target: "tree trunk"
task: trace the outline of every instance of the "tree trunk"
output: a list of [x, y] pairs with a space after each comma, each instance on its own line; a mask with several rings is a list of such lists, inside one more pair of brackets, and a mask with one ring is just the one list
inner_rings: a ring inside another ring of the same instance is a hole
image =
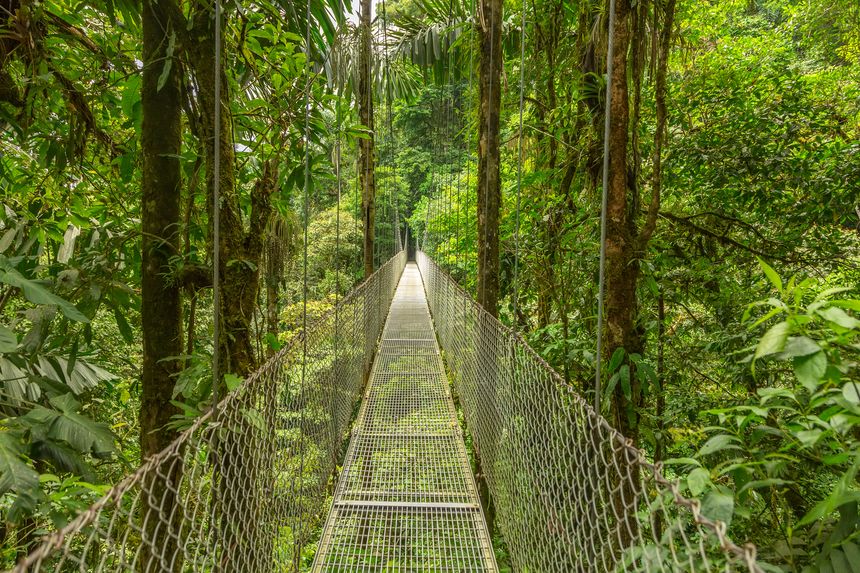
[[[628, 358], [624, 361], [629, 370], [629, 383], [618, 382], [612, 394], [612, 413], [615, 427], [635, 444], [639, 441], [640, 410], [644, 402], [640, 380], [634, 364], [628, 357], [633, 354], [642, 354], [644, 345], [642, 330], [638, 322], [638, 306], [637, 287], [641, 269], [640, 265], [655, 227], [660, 204], [660, 156], [666, 121], [665, 91], [666, 73], [675, 5], [674, 0], [667, 1], [660, 27], [661, 43], [655, 88], [658, 112], [658, 125], [655, 136], [655, 166], [651, 200], [646, 221], [640, 234], [637, 228], [638, 190], [636, 158], [628, 162], [628, 145], [631, 133], [628, 76], [633, 75], [634, 86], [638, 86], [643, 66], [635, 61], [632, 72], [628, 68], [628, 54], [632, 42], [640, 43], [631, 33], [633, 18], [637, 17], [629, 0], [617, 0], [614, 36], [613, 72], [611, 85], [612, 97], [610, 115], [606, 256], [606, 342], [604, 359], [608, 359], [619, 349], [624, 349]], [[619, 540], [623, 549], [637, 535], [638, 521], [635, 515], [641, 494], [639, 470], [625, 463], [628, 453], [619, 452], [623, 459], [617, 464], [622, 470], [618, 491], [613, 500], [613, 510], [619, 518]], [[633, 26], [637, 34], [644, 34], [644, 25]]]
[[[616, 4], [615, 43], [613, 63], [612, 94], [609, 141], [609, 177], [607, 210], [606, 265], [606, 295], [605, 299], [606, 333], [605, 358], [611, 357], [617, 349], [622, 348], [629, 354], [641, 352], [642, 338], [637, 326], [638, 304], [636, 288], [640, 270], [635, 215], [632, 211], [629, 189], [634, 183], [628, 179], [629, 100], [628, 95], [628, 52], [630, 44], [630, 0], [618, 0]], [[638, 437], [638, 418], [637, 407], [641, 392], [635, 374], [631, 371], [629, 391], [618, 384], [613, 395], [613, 413], [616, 427], [627, 437], [636, 441]]]
[[502, 0], [480, 0], [478, 6], [477, 25], [480, 55], [479, 76], [478, 153], [479, 157], [477, 191], [478, 231], [478, 279], [477, 302], [494, 317], [498, 317], [499, 287], [499, 222], [501, 197], [500, 174], [500, 144], [499, 137], [501, 74], [503, 56], [502, 51]]
[[[477, 301], [492, 317], [498, 317], [499, 287], [499, 223], [501, 196], [500, 177], [500, 152], [499, 129], [501, 96], [502, 42], [502, 0], [479, 0], [476, 18], [480, 57], [479, 63], [478, 158], [477, 206], [478, 226], [478, 268]], [[476, 463], [475, 472], [480, 495], [488, 526], [492, 532], [494, 526], [494, 513], [484, 469], [492, 464], [496, 458], [496, 443], [486, 441], [480, 444], [475, 443]], [[496, 354], [491, 360], [482, 377], [483, 391], [492, 409], [487, 419], [497, 419], [495, 395], [502, 355]], [[493, 338], [494, 329], [481, 327], [479, 336], [488, 338], [478, 344], [483, 348], [495, 348], [497, 342]]]
[[[141, 456], [145, 458], [159, 452], [175, 438], [175, 432], [164, 427], [178, 410], [171, 404], [175, 382], [181, 364], [175, 357], [182, 355], [181, 285], [166, 279], [170, 274], [170, 260], [180, 249], [181, 175], [180, 160], [182, 136], [179, 66], [167, 54], [168, 46], [174, 46], [177, 22], [171, 18], [179, 10], [172, 0], [144, 0], [142, 15], [143, 38], [142, 129], [143, 180], [142, 185], [142, 305], [143, 355], [140, 421], [141, 429]], [[169, 563], [176, 550], [175, 539], [155, 515], [145, 516], [141, 560], [144, 570], [162, 569], [165, 562]], [[180, 475], [179, 464], [172, 464], [172, 474], [163, 478], [154, 477], [146, 486], [150, 494], [145, 497], [145, 513], [155, 513], [166, 507], [172, 507], [174, 494]], [[166, 70], [162, 86], [158, 85]], [[182, 564], [177, 562], [174, 571]]]
[[[222, 325], [219, 344], [218, 397], [227, 394], [222, 375], [228, 372], [244, 379], [257, 368], [257, 359], [254, 350], [251, 322], [256, 310], [260, 285], [260, 269], [267, 225], [272, 212], [270, 196], [277, 186], [277, 164], [271, 159], [262, 162], [263, 171], [251, 193], [249, 224], [246, 232], [236, 179], [236, 165], [228, 78], [225, 72], [225, 51], [222, 43], [222, 68], [216, 72], [214, 19], [211, 6], [200, 6], [190, 28], [189, 62], [197, 81], [201, 136], [204, 142], [206, 183], [211, 221], [215, 206], [211, 200], [215, 179], [214, 159], [215, 145], [219, 145], [220, 157], [219, 187], [220, 191], [220, 253], [219, 257], [221, 300], [218, 312]], [[220, 521], [220, 542], [225, 549], [218, 570], [231, 571], [245, 563], [250, 570], [264, 572], [272, 567], [272, 524], [266, 521], [266, 500], [259, 495], [272, 482], [266, 472], [271, 464], [266, 458], [272, 451], [270, 440], [275, 428], [258, 431], [246, 419], [233, 417], [223, 421], [236, 431], [226, 433], [217, 450], [222, 454], [218, 460]], [[215, 86], [216, 73], [221, 74], [220, 135], [214, 134]], [[249, 391], [241, 400], [253, 400], [254, 394]]]
[[363, 254], [364, 260], [364, 277], [369, 277], [374, 271], [375, 203], [374, 126], [371, 49], [371, 0], [360, 0], [360, 50], [359, 63], [360, 67], [358, 97], [359, 117], [361, 122], [369, 131], [369, 137], [359, 139], [360, 164], [359, 173], [362, 196], [362, 214], [364, 226]]
[[[607, 192], [605, 331], [606, 342], [604, 359], [609, 359], [617, 349], [624, 349], [627, 356], [642, 351], [642, 337], [637, 324], [638, 312], [637, 286], [640, 269], [635, 213], [633, 209], [635, 186], [628, 173], [629, 110], [628, 67], [628, 53], [630, 46], [631, 7], [628, 0], [617, 0], [614, 37], [613, 71], [611, 81], [611, 108], [605, 112], [610, 114], [608, 187]], [[614, 537], [620, 545], [612, 548], [617, 559], [638, 534], [639, 524], [636, 515], [641, 487], [638, 467], [624, 447], [616, 446], [613, 451], [615, 467], [619, 469], [612, 499], [612, 510], [618, 521]], [[641, 388], [633, 363], [628, 359], [624, 363], [629, 369], [628, 380], [617, 383], [611, 398], [613, 422], [616, 428], [636, 444], [639, 437], [639, 407], [641, 403]]]

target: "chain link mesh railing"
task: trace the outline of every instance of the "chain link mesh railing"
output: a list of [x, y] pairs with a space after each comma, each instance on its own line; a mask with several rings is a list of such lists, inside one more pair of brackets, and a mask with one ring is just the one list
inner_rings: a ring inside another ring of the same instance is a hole
[[428, 572], [493, 573], [498, 571], [457, 417], [417, 266], [408, 264], [392, 304], [360, 412], [357, 417], [328, 520], [316, 556], [314, 573], [371, 572]]
[[440, 343], [495, 508], [496, 524], [506, 541], [515, 572], [639, 572], [760, 571], [753, 546], [738, 546], [727, 536], [725, 524], [704, 517], [698, 501], [681, 495], [678, 485], [666, 479], [660, 470], [594, 410], [515, 333], [485, 312], [427, 255], [419, 251], [417, 256]]
[[344, 440], [407, 256], [401, 251], [328, 313], [293, 340], [211, 410], [199, 418], [167, 448], [149, 460], [61, 530], [48, 535], [36, 549], [12, 570], [16, 573], [42, 571], [153, 572], [206, 571], [243, 572], [296, 571], [306, 566], [304, 550], [319, 533], [331, 476], [342, 455]]

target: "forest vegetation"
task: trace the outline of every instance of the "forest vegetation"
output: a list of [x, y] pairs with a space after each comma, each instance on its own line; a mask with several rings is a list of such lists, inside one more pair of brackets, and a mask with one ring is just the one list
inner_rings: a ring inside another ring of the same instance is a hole
[[[223, 2], [223, 42], [217, 43], [213, 3], [196, 0], [0, 0], [0, 566], [5, 569], [153, 454], [310, 322], [408, 243], [431, 255], [489, 312], [514, 329], [590, 403], [599, 398], [603, 415], [701, 502], [704, 515], [725, 522], [732, 539], [757, 545], [759, 558], [774, 571], [860, 572], [860, 4], [855, 0], [616, 0], [608, 138], [605, 142], [608, 0], [391, 0], [387, 2], [232, 0]], [[608, 146], [603, 356], [596, 355], [604, 143]], [[220, 194], [218, 263], [212, 263], [216, 183]], [[213, 299], [213, 264], [220, 275], [218, 308]], [[604, 375], [596, 398], [594, 369], [600, 359]]]

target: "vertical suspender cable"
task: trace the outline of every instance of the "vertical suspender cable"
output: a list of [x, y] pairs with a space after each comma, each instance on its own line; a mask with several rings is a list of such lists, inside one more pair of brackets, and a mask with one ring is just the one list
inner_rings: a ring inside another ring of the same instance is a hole
[[[355, 236], [359, 236], [360, 231], [359, 222], [363, 220], [363, 204], [361, 190], [361, 182], [360, 175], [362, 166], [361, 163], [361, 150], [359, 141], [357, 139], [355, 147], [355, 194], [355, 209], [354, 230]], [[360, 264], [363, 265], [363, 259]], [[363, 266], [361, 268], [363, 273]]]
[[525, 64], [524, 60], [525, 52], [526, 6], [525, 1], [522, 6], [521, 28], [520, 75], [519, 114], [518, 157], [516, 199], [515, 222], [515, 246], [513, 276], [513, 325], [516, 330], [519, 294], [519, 259], [520, 211], [523, 163], [523, 119], [524, 97], [524, 72]]
[[[383, 31], [383, 47], [385, 55], [385, 75], [386, 81], [384, 87], [386, 94], [389, 159], [390, 178], [389, 187], [389, 194], [396, 193], [398, 187], [396, 173], [394, 154], [394, 142], [392, 112], [392, 103], [393, 95], [391, 85], [391, 75], [389, 52], [389, 46], [387, 30], [387, 12], [385, 0], [382, 0], [382, 7]], [[399, 208], [399, 195], [390, 195], [390, 200], [394, 208], [394, 238], [395, 242], [394, 249], [395, 253], [400, 251], [402, 247], [400, 231]]]
[[[339, 307], [340, 287], [340, 226], [342, 182], [341, 165], [341, 100], [339, 94], [336, 106], [336, 134], [335, 167], [337, 183], [335, 255], [334, 257], [335, 275], [334, 325], [334, 338], [333, 342], [335, 367], [332, 373], [333, 378], [332, 382], [333, 388], [329, 389], [333, 397], [336, 393], [337, 378], [339, 370], [340, 330], [340, 311]], [[330, 415], [333, 421], [333, 432], [332, 437], [335, 442], [338, 438], [336, 433], [339, 420], [335, 420], [335, 409], [336, 405], [333, 399]], [[338, 68], [342, 64], [338, 60]]]
[[394, 241], [393, 250], [396, 254], [401, 248], [401, 239], [399, 227], [399, 198], [394, 194], [397, 189], [397, 184], [394, 154], [394, 143], [392, 113], [392, 101], [391, 74], [387, 28], [387, 13], [385, 0], [382, 0], [383, 43], [385, 70], [384, 76], [385, 80], [383, 87], [385, 90], [387, 109], [388, 144], [389, 164], [388, 182], [389, 196], [389, 202], [393, 207], [394, 213]]
[[[311, 176], [310, 161], [310, 101], [311, 79], [311, 0], [307, 0], [306, 7], [306, 33], [305, 40], [306, 60], [305, 64], [306, 82], [304, 97], [305, 116], [304, 135], [305, 153], [303, 207], [303, 247], [302, 298], [303, 305], [302, 316], [302, 362], [300, 388], [300, 403], [304, 405], [304, 400], [307, 372], [307, 351], [308, 347], [307, 334], [308, 282], [308, 240], [309, 214], [309, 197]], [[299, 498], [301, 497], [305, 458], [304, 437], [305, 407], [302, 406], [300, 416], [299, 447], [300, 453], [299, 480]], [[298, 519], [298, 529], [297, 538], [302, 539], [303, 518], [301, 512]]]
[[[469, 95], [470, 101], [474, 96], [474, 60], [475, 44], [474, 39], [475, 25], [478, 23], [474, 21], [470, 29], [472, 37], [470, 44], [469, 61]], [[464, 149], [466, 157], [466, 198], [468, 202], [471, 185], [470, 181], [471, 177], [471, 136], [464, 136]], [[470, 14], [474, 19], [476, 11], [476, 0], [470, 3]], [[461, 265], [463, 269], [464, 282], [468, 275], [465, 260], [461, 260]], [[468, 210], [464, 216], [464, 226], [468, 225]], [[469, 133], [467, 128], [465, 133]], [[468, 288], [465, 284], [463, 288]], [[463, 259], [466, 259], [464, 254]]]
[[614, 45], [615, 11], [615, 0], [610, 0], [609, 5], [606, 90], [605, 105], [604, 140], [604, 147], [600, 225], [600, 243], [597, 328], [597, 351], [595, 359], [595, 410], [600, 414], [601, 402], [601, 368], [603, 345], [605, 278], [606, 237], [609, 172], [609, 163], [610, 147], [609, 143], [611, 119], [612, 85]]
[[215, 0], [214, 8], [215, 12], [215, 31], [214, 110], [213, 143], [214, 147], [213, 160], [213, 276], [213, 335], [214, 339], [212, 360], [213, 378], [212, 392], [213, 396], [213, 406], [217, 405], [219, 399], [220, 373], [220, 358], [221, 314], [220, 301], [221, 297], [220, 288], [220, 171], [221, 92], [221, 0]]

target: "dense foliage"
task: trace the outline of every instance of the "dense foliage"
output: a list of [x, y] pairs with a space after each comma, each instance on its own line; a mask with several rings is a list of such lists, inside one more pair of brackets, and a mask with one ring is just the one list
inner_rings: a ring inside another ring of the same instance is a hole
[[[860, 561], [860, 7], [852, 0], [619, 1], [630, 10], [626, 201], [622, 210], [640, 239], [631, 255], [637, 267], [629, 286], [634, 346], [614, 345], [604, 358], [603, 412], [701, 500], [706, 514], [729, 524], [729, 534], [753, 542], [776, 571], [854, 571]], [[158, 94], [175, 80], [180, 105], [176, 245], [156, 275], [166, 285], [180, 289], [179, 355], [168, 357], [175, 373], [171, 431], [182, 427], [212, 403], [212, 111], [208, 62], [194, 47], [211, 33], [211, 5], [197, 1], [170, 2], [182, 17], [185, 29], [162, 39], [164, 57], [146, 69], [140, 8], [135, 2], [0, 1], [0, 566], [9, 565], [45, 531], [60, 525], [141, 461], [144, 97]], [[361, 70], [361, 27], [340, 0], [311, 0], [311, 23], [306, 22], [304, 9], [278, 0], [226, 3], [223, 62], [230, 178], [224, 209], [234, 214], [246, 254], [259, 237], [258, 256], [238, 256], [222, 264], [241, 278], [260, 275], [246, 316], [254, 365], [301, 329], [306, 298], [308, 320], [323, 313], [365, 274], [366, 197], [362, 197], [359, 143], [374, 138], [376, 158], [372, 259], [378, 267], [406, 236], [429, 252], [472, 292], [479, 286], [480, 163], [476, 22], [471, 1], [398, 0], [378, 5], [371, 30], [372, 66]], [[593, 401], [602, 162], [605, 105], [606, 1], [533, 0], [504, 2], [500, 146], [500, 317], [525, 337], [574, 386]], [[362, 71], [376, 100], [373, 131], [359, 121]], [[145, 76], [157, 78], [156, 93], [147, 93]]]

